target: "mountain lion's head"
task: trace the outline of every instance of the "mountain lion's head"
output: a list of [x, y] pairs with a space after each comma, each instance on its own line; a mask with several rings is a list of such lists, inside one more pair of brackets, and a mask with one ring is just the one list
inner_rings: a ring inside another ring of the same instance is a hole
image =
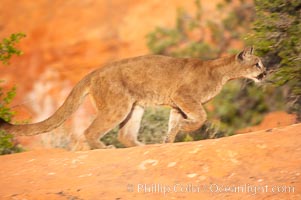
[[236, 59], [239, 63], [240, 65], [240, 69], [243, 70], [242, 75], [245, 79], [246, 78], [253, 80], [255, 82], [259, 82], [264, 78], [266, 77], [266, 69], [262, 63], [259, 57], [253, 55], [253, 47], [247, 47], [241, 52], [236, 55]]

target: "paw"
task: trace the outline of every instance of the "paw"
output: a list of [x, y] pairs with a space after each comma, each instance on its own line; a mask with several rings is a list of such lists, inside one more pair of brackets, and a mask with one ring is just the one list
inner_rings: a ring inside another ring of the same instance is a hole
[[164, 143], [173, 143], [175, 139], [175, 136], [167, 135], [163, 142]]
[[145, 144], [141, 142], [137, 141], [135, 142], [135, 146], [145, 146]]
[[75, 151], [87, 151], [91, 150], [91, 147], [85, 142], [81, 142], [83, 143], [80, 143], [74, 146], [72, 150]]
[[144, 146], [145, 144], [135, 139], [129, 138], [131, 139], [127, 138], [119, 138], [119, 141], [126, 147], [131, 147], [140, 146]]
[[115, 149], [117, 148], [113, 145], [109, 145], [104, 148], [106, 149]]

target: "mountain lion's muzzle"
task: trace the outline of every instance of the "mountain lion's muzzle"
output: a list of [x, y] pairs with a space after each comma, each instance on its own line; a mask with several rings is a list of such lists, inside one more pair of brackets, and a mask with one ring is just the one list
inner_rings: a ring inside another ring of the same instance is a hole
[[255, 78], [257, 79], [261, 81], [261, 80], [265, 78], [267, 74], [265, 70], [264, 72], [260, 74]]

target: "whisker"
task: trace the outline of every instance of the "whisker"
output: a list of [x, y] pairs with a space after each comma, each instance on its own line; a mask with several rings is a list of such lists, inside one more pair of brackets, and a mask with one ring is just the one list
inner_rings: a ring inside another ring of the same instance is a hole
[[272, 69], [274, 70], [267, 70], [267, 74], [271, 74], [277, 71], [277, 69]]

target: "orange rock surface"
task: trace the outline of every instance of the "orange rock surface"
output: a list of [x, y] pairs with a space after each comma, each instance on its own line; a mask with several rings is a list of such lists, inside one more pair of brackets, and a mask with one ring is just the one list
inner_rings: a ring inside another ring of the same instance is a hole
[[79, 152], [69, 152], [59, 149], [35, 151], [3, 156], [0, 157], [0, 199], [28, 199], [32, 200], [49, 199], [115, 199], [234, 199], [301, 199], [301, 124], [296, 124], [287, 127], [279, 128], [268, 131], [262, 131], [222, 138], [195, 142], [153, 145], [122, 149], [110, 149]]
[[245, 128], [238, 131], [237, 132], [238, 134], [242, 133], [246, 133], [256, 131], [268, 129], [272, 129], [278, 127], [286, 126], [291, 125], [297, 122], [297, 116], [294, 114], [289, 114], [285, 112], [281, 111], [277, 111], [277, 112], [268, 113], [259, 125]]

